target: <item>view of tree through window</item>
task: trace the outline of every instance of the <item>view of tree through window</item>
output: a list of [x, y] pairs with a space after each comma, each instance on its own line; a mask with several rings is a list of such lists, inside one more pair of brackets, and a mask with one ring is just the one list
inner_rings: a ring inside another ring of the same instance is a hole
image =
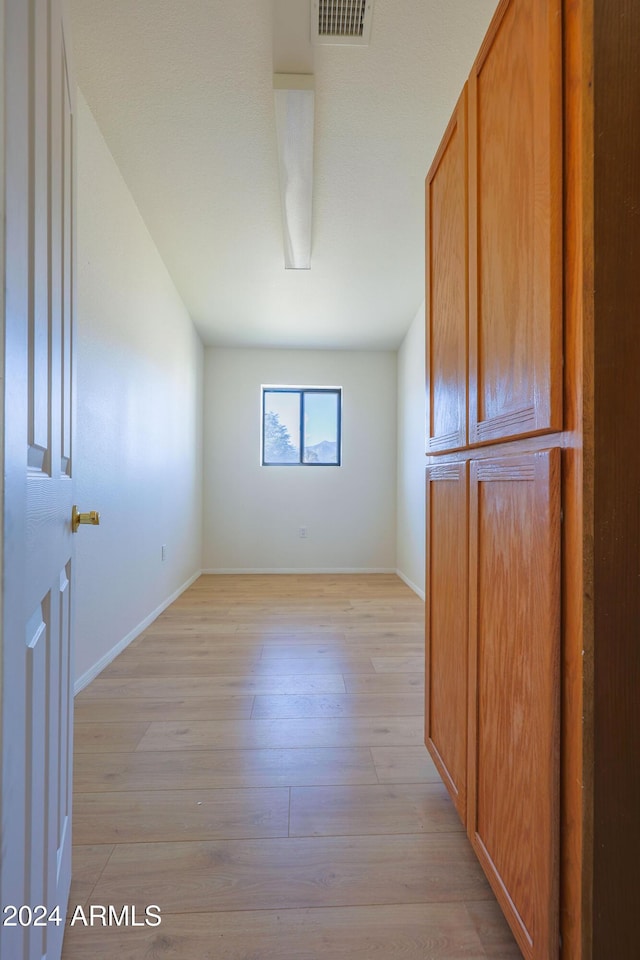
[[278, 387], [274, 388], [263, 388], [262, 449], [262, 465], [340, 465], [341, 411], [341, 388], [306, 388]]

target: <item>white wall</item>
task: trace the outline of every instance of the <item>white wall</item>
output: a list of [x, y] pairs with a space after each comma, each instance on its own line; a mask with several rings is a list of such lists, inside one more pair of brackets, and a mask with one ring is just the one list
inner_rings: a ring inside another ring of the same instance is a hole
[[[284, 570], [396, 570], [396, 352], [298, 351], [208, 348], [205, 353], [205, 527], [203, 566], [209, 571]], [[343, 386], [342, 467], [261, 467], [260, 462], [260, 384]], [[297, 536], [300, 525], [309, 528], [306, 541]]]
[[397, 565], [399, 575], [424, 598], [425, 570], [425, 325], [423, 304], [414, 318], [398, 353], [398, 452], [397, 475]]
[[[75, 460], [76, 500], [81, 510], [100, 510], [101, 527], [81, 527], [76, 538], [76, 687], [82, 685], [174, 595], [199, 571], [201, 564], [203, 350], [198, 336], [84, 99], [78, 96], [77, 291], [77, 407]], [[167, 544], [167, 561], [161, 561], [161, 544]]]

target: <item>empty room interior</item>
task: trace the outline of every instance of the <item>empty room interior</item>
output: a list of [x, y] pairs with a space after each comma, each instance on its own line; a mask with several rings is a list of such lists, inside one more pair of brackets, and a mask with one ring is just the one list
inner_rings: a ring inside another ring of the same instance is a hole
[[4, 960], [452, 960], [636, 960], [640, 936], [633, 903], [639, 879], [640, 487], [637, 306], [640, 301], [640, 99], [637, 82], [640, 8], [624, 0], [2, 0], [3, 293], [2, 838], [0, 954]]

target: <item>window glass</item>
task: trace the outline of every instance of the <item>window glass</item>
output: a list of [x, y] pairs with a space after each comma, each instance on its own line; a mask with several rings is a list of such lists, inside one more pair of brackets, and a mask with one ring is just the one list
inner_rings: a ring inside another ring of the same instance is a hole
[[299, 392], [286, 392], [264, 391], [264, 418], [263, 459], [264, 463], [298, 463], [300, 459], [300, 432], [301, 398]]
[[341, 388], [262, 387], [262, 465], [341, 465]]
[[304, 392], [304, 461], [308, 463], [312, 462], [334, 464], [338, 463], [338, 394], [334, 392]]

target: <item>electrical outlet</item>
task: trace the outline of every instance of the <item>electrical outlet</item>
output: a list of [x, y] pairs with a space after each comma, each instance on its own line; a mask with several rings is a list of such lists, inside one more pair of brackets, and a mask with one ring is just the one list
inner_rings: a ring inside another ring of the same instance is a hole
[[300, 526], [298, 534], [299, 538], [305, 539], [308, 538], [308, 528], [305, 526]]
[[161, 547], [161, 559], [163, 562], [166, 561], [167, 557], [167, 547], [164, 543]]

